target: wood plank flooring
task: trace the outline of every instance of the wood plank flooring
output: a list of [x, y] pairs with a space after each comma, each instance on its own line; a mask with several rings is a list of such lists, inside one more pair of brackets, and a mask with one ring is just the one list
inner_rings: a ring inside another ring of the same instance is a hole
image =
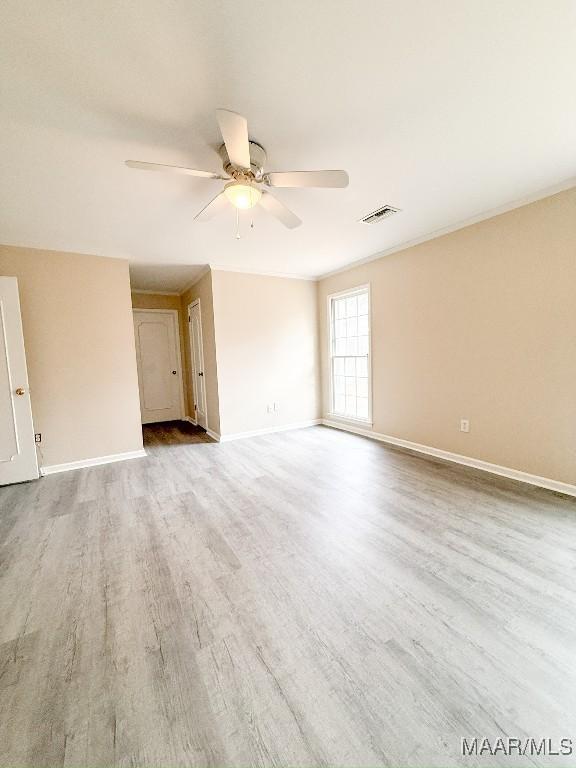
[[571, 737], [576, 745], [576, 502], [571, 499], [405, 452], [322, 426], [217, 445], [188, 424], [146, 428], [147, 458], [49, 476], [37, 482], [0, 489], [0, 766], [376, 766], [575, 765], [575, 757], [462, 757], [461, 737]]

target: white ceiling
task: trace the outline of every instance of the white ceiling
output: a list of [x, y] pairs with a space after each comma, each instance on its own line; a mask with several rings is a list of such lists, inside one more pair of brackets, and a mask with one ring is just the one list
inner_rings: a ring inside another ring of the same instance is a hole
[[[576, 174], [576, 4], [571, 0], [434, 0], [273, 0], [190, 0], [122, 2], [115, 0], [63, 0], [57, 3], [4, 0], [0, 14], [1, 129], [0, 242], [123, 257], [148, 265], [214, 265], [259, 271], [314, 276], [413, 240], [554, 185]], [[235, 240], [233, 210], [206, 224], [193, 223], [193, 215], [220, 189], [221, 182], [129, 170], [122, 162], [129, 158], [220, 171], [216, 148], [220, 141], [213, 110], [221, 106], [247, 116], [251, 135], [268, 149], [269, 170], [345, 168], [352, 179], [348, 190], [279, 190], [277, 194], [305, 223], [291, 232], [256, 209], [254, 231], [242, 222], [243, 239]], [[372, 227], [356, 220], [385, 202], [402, 209], [400, 214]], [[163, 279], [160, 270], [147, 270], [145, 284], [158, 288]]]

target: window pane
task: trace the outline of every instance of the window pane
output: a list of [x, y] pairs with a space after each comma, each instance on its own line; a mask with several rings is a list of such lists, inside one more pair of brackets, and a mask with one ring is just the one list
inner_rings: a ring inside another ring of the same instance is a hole
[[346, 355], [358, 355], [358, 339], [359, 338], [355, 337], [345, 339], [346, 349]]
[[335, 322], [335, 337], [338, 338], [344, 337], [348, 334], [346, 332], [347, 326], [347, 321], [344, 319], [337, 319]]
[[358, 296], [358, 315], [368, 315], [368, 293], [363, 293]]
[[345, 334], [348, 338], [357, 336], [359, 335], [358, 328], [358, 321], [356, 317], [346, 319], [346, 334]]
[[335, 317], [338, 319], [346, 317], [346, 299], [334, 299], [335, 313]]
[[352, 396], [348, 397], [348, 395], [345, 400], [345, 415], [353, 417], [357, 416], [356, 415], [356, 398]]
[[369, 350], [370, 330], [369, 299], [367, 291], [352, 295], [345, 295], [332, 300], [331, 325], [332, 388], [333, 396], [332, 409], [334, 413], [345, 418], [356, 419], [367, 419], [370, 411], [368, 370], [369, 366]]

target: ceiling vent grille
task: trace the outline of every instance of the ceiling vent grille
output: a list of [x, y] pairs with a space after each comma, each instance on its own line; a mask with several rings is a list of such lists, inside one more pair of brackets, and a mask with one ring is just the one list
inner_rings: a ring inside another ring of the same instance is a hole
[[361, 219], [362, 222], [370, 224], [381, 221], [386, 218], [387, 218], [400, 211], [400, 209], [397, 209], [389, 205], [385, 205], [380, 208], [370, 213]]

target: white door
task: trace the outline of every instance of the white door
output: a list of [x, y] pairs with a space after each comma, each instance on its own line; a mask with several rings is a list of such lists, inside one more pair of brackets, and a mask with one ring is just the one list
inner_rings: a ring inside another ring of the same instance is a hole
[[133, 310], [142, 424], [181, 419], [183, 414], [183, 400], [177, 310]]
[[30, 400], [17, 282], [16, 277], [0, 277], [0, 485], [21, 482], [39, 478]]
[[190, 348], [192, 369], [191, 374], [193, 387], [195, 414], [195, 419], [198, 425], [207, 430], [206, 395], [205, 388], [204, 365], [200, 300], [195, 300], [188, 308], [188, 314], [190, 333]]

